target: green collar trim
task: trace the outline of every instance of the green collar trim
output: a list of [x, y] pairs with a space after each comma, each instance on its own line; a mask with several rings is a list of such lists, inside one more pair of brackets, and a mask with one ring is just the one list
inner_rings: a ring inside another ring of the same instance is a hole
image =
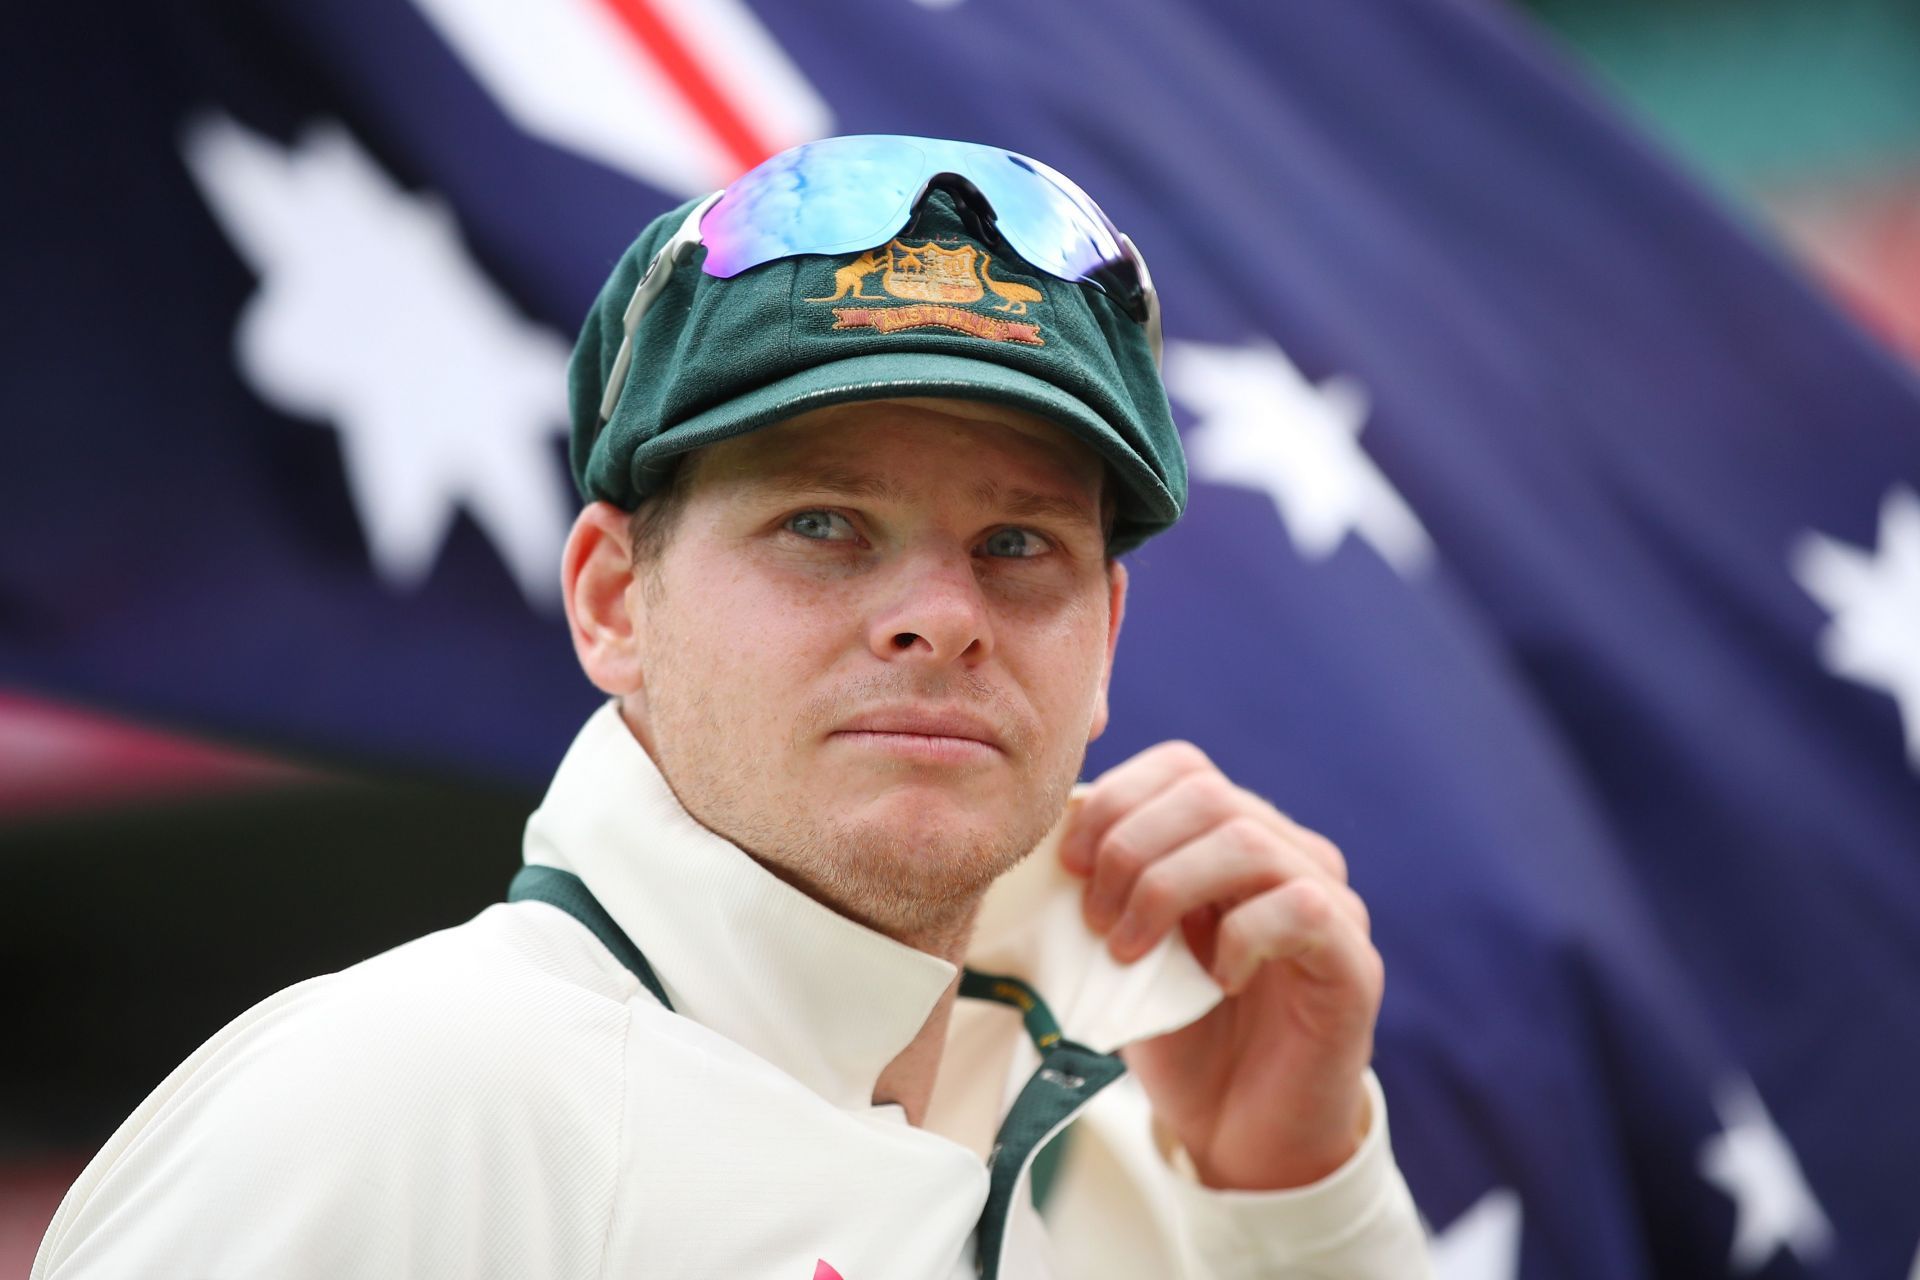
[[583, 923], [670, 1013], [674, 1006], [644, 955], [591, 893], [579, 877], [570, 872], [542, 865], [525, 865], [517, 872], [510, 884], [507, 897], [508, 902], [540, 901], [559, 908]]

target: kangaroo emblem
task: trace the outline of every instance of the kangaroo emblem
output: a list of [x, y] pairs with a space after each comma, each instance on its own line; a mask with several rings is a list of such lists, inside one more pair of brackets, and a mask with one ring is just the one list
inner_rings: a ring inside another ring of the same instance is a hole
[[807, 301], [836, 301], [850, 296], [855, 298], [872, 299], [876, 296], [866, 294], [863, 288], [865, 277], [885, 267], [888, 261], [877, 248], [866, 252], [849, 264], [837, 269], [834, 274], [835, 292], [827, 297], [811, 298]]
[[1039, 290], [1020, 283], [996, 279], [990, 275], [991, 256], [983, 252], [980, 273], [985, 286], [1004, 301], [992, 308], [1013, 314], [1026, 314], [1027, 303], [1044, 301], [1044, 296]]

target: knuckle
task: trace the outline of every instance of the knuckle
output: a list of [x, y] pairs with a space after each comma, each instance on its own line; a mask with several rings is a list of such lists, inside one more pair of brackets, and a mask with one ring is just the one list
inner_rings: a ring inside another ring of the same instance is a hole
[[1115, 829], [1101, 842], [1100, 859], [1115, 871], [1129, 878], [1143, 870], [1151, 860], [1150, 852], [1124, 831]]
[[1348, 895], [1354, 910], [1356, 921], [1363, 935], [1371, 938], [1371, 913], [1365, 901], [1360, 895], [1349, 890]]
[[1197, 745], [1182, 739], [1174, 739], [1161, 744], [1158, 750], [1168, 762], [1185, 773], [1209, 768], [1212, 764], [1209, 758]]
[[1225, 808], [1231, 801], [1236, 788], [1218, 771], [1208, 767], [1187, 774], [1176, 784], [1183, 799], [1207, 810], [1216, 811]]
[[1270, 858], [1274, 853], [1272, 836], [1263, 824], [1250, 815], [1240, 814], [1223, 821], [1218, 830], [1225, 843], [1238, 855], [1249, 860]]
[[1289, 838], [1317, 862], [1321, 864], [1336, 878], [1344, 882], [1348, 877], [1348, 864], [1345, 854], [1335, 842], [1324, 834], [1301, 823], [1290, 815], [1276, 808], [1287, 830]]
[[1383, 997], [1385, 982], [1385, 963], [1376, 948], [1368, 947], [1362, 962], [1362, 982], [1371, 1002], [1377, 1005]]
[[1321, 884], [1309, 879], [1297, 879], [1290, 882], [1279, 891], [1290, 899], [1290, 907], [1302, 927], [1315, 930], [1325, 927], [1330, 921], [1333, 908], [1327, 893]]
[[1250, 949], [1255, 939], [1255, 923], [1250, 912], [1241, 909], [1228, 912], [1221, 920], [1218, 927], [1216, 947], [1221, 953], [1230, 958], [1243, 954]]
[[1135, 884], [1130, 911], [1155, 922], [1172, 914], [1176, 905], [1177, 889], [1172, 877], [1165, 867], [1165, 863], [1156, 863], [1142, 871]]
[[1347, 860], [1343, 852], [1332, 840], [1317, 832], [1302, 827], [1303, 838], [1310, 847], [1318, 852], [1332, 874], [1343, 883], [1347, 882], [1349, 873]]
[[1204, 809], [1208, 803], [1207, 773], [1203, 771], [1183, 771], [1177, 776], [1164, 793], [1162, 799], [1176, 803], [1185, 808]]

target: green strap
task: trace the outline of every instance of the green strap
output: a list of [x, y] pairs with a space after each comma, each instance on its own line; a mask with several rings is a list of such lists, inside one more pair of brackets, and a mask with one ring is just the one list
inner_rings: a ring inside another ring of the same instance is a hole
[[539, 901], [558, 907], [584, 924], [638, 979], [645, 988], [671, 1013], [673, 1007], [662, 985], [642, 953], [575, 874], [552, 867], [526, 864], [514, 877], [508, 890], [508, 902]]
[[964, 997], [995, 1001], [1018, 1009], [1022, 1014], [1026, 1029], [1036, 1048], [1043, 1054], [1062, 1038], [1061, 1028], [1036, 990], [1023, 980], [1009, 976], [989, 974], [967, 969], [963, 973], [959, 994]]
[[[1023, 1088], [1001, 1125], [989, 1156], [990, 1192], [977, 1229], [976, 1273], [985, 1280], [996, 1279], [1019, 1175], [1030, 1161], [1035, 1164], [1034, 1193], [1036, 1209], [1044, 1199], [1042, 1165], [1049, 1185], [1065, 1134], [1043, 1148], [1051, 1162], [1042, 1159], [1041, 1144], [1104, 1087], [1123, 1075], [1127, 1067], [1117, 1054], [1100, 1053], [1064, 1037], [1058, 1023], [1036, 990], [1019, 978], [964, 970], [959, 995], [995, 1001], [1017, 1009], [1043, 1062]], [[585, 925], [670, 1012], [673, 1006], [645, 957], [576, 875], [552, 867], [527, 865], [513, 877], [507, 901], [541, 901], [562, 909]]]
[[[977, 1229], [976, 1273], [984, 1280], [996, 1279], [1020, 1173], [1030, 1160], [1035, 1164], [1033, 1191], [1036, 1209], [1042, 1207], [1045, 1191], [1050, 1189], [1065, 1131], [1042, 1148], [1041, 1144], [1105, 1087], [1127, 1071], [1123, 1060], [1116, 1054], [1102, 1053], [1063, 1037], [1057, 1021], [1035, 990], [1021, 979], [966, 970], [962, 977], [960, 995], [996, 1001], [1018, 1009], [1042, 1060], [1002, 1122], [989, 1156], [990, 1192]], [[1054, 1157], [1046, 1168], [1046, 1186], [1041, 1185], [1042, 1154]]]

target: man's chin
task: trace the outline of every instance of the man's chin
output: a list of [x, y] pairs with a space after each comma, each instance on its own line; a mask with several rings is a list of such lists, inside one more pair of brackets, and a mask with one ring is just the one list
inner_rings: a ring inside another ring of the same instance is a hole
[[890, 834], [903, 849], [926, 843], [998, 844], [1006, 839], [1016, 816], [1026, 807], [1003, 787], [972, 786], [949, 780], [889, 780], [863, 796], [853, 796], [837, 810], [845, 819], [880, 838]]
[[980, 898], [1000, 876], [1017, 864], [1026, 851], [1004, 827], [979, 828], [895, 823], [842, 824], [835, 840], [837, 858], [830, 866], [819, 868], [822, 895], [844, 913], [898, 937], [969, 918]]
[[948, 781], [862, 785], [862, 778], [841, 776], [829, 792], [816, 791], [793, 803], [815, 817], [799, 840], [787, 844], [779, 861], [800, 877], [814, 896], [847, 915], [904, 940], [941, 935], [946, 927], [969, 918], [980, 897], [1042, 839], [1053, 818], [1042, 799], [1004, 785], [969, 785]]

